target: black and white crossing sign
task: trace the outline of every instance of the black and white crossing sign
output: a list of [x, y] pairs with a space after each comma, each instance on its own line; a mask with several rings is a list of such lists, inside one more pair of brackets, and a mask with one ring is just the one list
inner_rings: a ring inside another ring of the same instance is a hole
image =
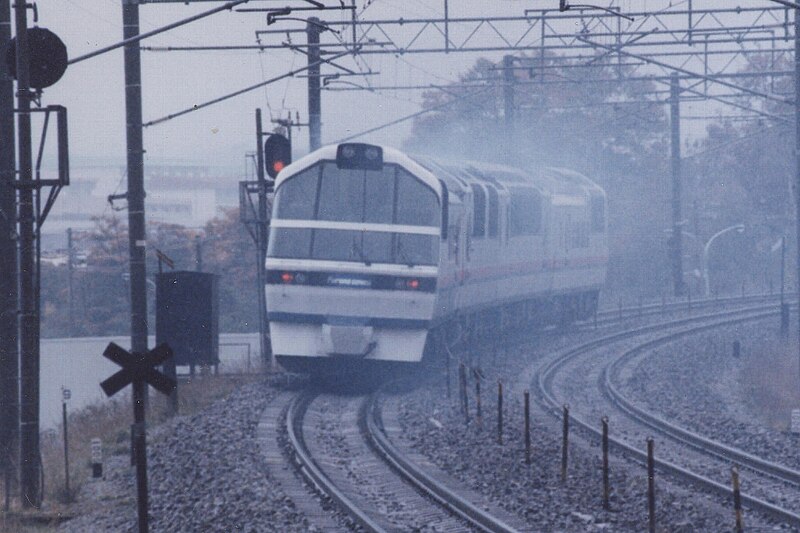
[[166, 344], [162, 344], [144, 354], [131, 353], [112, 342], [108, 345], [103, 355], [123, 368], [100, 384], [107, 396], [111, 397], [129, 384], [139, 381], [145, 382], [167, 396], [176, 388], [176, 381], [153, 368], [162, 364], [172, 356], [172, 349]]
[[165, 343], [145, 353], [129, 352], [114, 343], [109, 343], [102, 355], [123, 368], [101, 383], [101, 387], [108, 397], [112, 396], [128, 385], [133, 384], [134, 423], [131, 427], [132, 449], [136, 470], [137, 487], [138, 533], [149, 533], [148, 515], [147, 466], [146, 441], [145, 402], [146, 385], [150, 385], [168, 396], [176, 387], [176, 381], [153, 368], [162, 364], [173, 356], [172, 349]]

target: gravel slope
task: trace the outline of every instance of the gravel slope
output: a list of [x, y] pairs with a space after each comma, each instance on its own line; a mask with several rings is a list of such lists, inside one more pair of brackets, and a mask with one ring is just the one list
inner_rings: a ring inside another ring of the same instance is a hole
[[[245, 386], [234, 394], [213, 404], [202, 412], [192, 416], [180, 417], [150, 432], [148, 447], [151, 531], [252, 531], [310, 531], [304, 519], [295, 509], [294, 504], [276, 486], [263, 465], [255, 433], [260, 414], [274, 395], [274, 389], [260, 383]], [[106, 480], [87, 483], [79, 505], [89, 512], [64, 524], [60, 531], [80, 533], [133, 531], [136, 527], [135, 473], [126, 456], [113, 456], [106, 464]]]

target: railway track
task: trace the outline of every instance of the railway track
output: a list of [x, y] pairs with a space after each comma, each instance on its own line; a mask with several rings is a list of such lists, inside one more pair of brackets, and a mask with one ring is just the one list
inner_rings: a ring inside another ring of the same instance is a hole
[[332, 500], [363, 530], [373, 532], [410, 530], [510, 532], [518, 530], [467, 499], [456, 489], [445, 485], [418, 466], [392, 443], [383, 431], [378, 395], [354, 397], [328, 395], [305, 390], [296, 396], [286, 412], [285, 422], [294, 462], [304, 477], [321, 493]]
[[748, 491], [742, 494], [742, 504], [795, 527], [800, 527], [800, 515], [793, 509], [800, 509], [800, 502], [787, 494], [795, 491], [800, 481], [800, 472], [764, 460], [680, 427], [641, 408], [621, 394], [615, 383], [623, 369], [632, 359], [648, 350], [680, 338], [716, 328], [758, 320], [775, 315], [777, 311], [772, 304], [711, 313], [637, 328], [605, 336], [566, 350], [540, 369], [535, 377], [540, 403], [555, 416], [561, 416], [563, 400], [556, 390], [556, 383], [565, 376], [567, 367], [584, 364], [580, 370], [571, 369], [570, 375], [586, 374], [584, 385], [594, 380], [596, 387], [586, 395], [595, 394], [601, 398], [583, 398], [585, 405], [572, 405], [571, 422], [599, 439], [600, 429], [588, 420], [599, 416], [599, 409], [612, 408], [612, 420], [620, 436], [609, 439], [611, 447], [623, 451], [636, 462], [646, 462], [646, 453], [640, 447], [644, 441], [642, 429], [668, 437], [659, 444], [661, 451], [656, 461], [657, 468], [728, 499], [732, 493], [726, 479], [733, 464], [747, 468], [751, 474], [748, 478]]
[[[299, 393], [283, 393], [284, 401], [276, 403], [273, 421], [284, 428], [278, 432], [285, 435], [283, 453], [271, 459], [275, 470], [286, 464], [287, 456], [293, 464], [286, 469], [301, 473], [306, 482], [301, 482], [292, 473], [280, 481], [284, 485], [294, 485], [289, 492], [304, 502], [302, 512], [324, 531], [340, 531], [344, 512], [348, 524], [364, 531], [390, 531], [411, 530], [434, 531], [504, 531], [527, 530], [530, 526], [496, 508], [488, 511], [484, 497], [466, 490], [461, 483], [446, 476], [433, 476], [430, 462], [408, 449], [400, 450], [393, 442], [399, 428], [391, 415], [385, 427], [379, 395], [367, 396], [332, 395], [304, 387]], [[689, 308], [687, 302], [670, 302], [610, 310], [598, 313], [597, 327], [617, 325], [638, 317], [668, 316]], [[745, 298], [717, 299], [692, 302], [691, 309], [697, 312], [719, 305], [754, 305], [770, 301], [770, 306], [756, 306], [756, 310], [775, 309], [774, 297], [760, 295]], [[622, 339], [640, 333], [657, 333], [663, 325], [652, 325], [604, 337], [572, 350], [578, 353], [600, 346], [611, 339]], [[307, 493], [310, 484], [322, 498], [323, 505], [309, 503]], [[676, 319], [668, 323], [689, 327], [703, 317]], [[732, 316], [753, 311], [748, 308], [725, 312]], [[618, 444], [635, 457], [637, 451], [630, 445]], [[579, 325], [579, 329], [591, 329], [593, 320]], [[727, 487], [719, 485], [719, 493], [726, 491]], [[555, 400], [550, 406], [554, 409], [559, 405]], [[720, 317], [719, 312], [708, 316]]]

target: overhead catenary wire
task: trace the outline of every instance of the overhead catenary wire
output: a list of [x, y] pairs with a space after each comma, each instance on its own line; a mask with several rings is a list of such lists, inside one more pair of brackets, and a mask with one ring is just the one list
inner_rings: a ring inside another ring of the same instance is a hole
[[251, 1], [249, 0], [231, 0], [231, 1], [212, 9], [172, 23], [149, 32], [141, 33], [137, 35], [78, 57], [69, 60], [67, 64], [74, 64], [100, 55], [123, 47], [129, 44], [140, 42], [142, 40], [201, 19], [225, 10], [230, 10], [235, 6]]
[[371, 133], [396, 125], [427, 113], [453, 105], [461, 100], [473, 97], [495, 89], [494, 85], [481, 90], [472, 92], [436, 105], [402, 117], [363, 131], [356, 134], [350, 135], [335, 141], [333, 144], [342, 143], [362, 136]]
[[244, 88], [222, 96], [174, 113], [143, 123], [142, 127], [148, 127], [159, 124], [184, 115], [213, 105], [257, 89], [270, 84], [293, 76], [310, 68], [344, 56], [350, 53], [349, 51], [337, 54], [330, 58], [321, 60], [287, 72], [269, 79]]

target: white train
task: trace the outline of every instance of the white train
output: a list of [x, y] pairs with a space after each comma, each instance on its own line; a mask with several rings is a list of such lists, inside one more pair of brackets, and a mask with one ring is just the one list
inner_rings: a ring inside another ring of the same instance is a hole
[[392, 148], [356, 143], [326, 146], [285, 167], [277, 177], [266, 266], [268, 320], [273, 353], [286, 369], [319, 374], [340, 368], [420, 362], [429, 337], [453, 327], [520, 321], [551, 323], [587, 318], [594, 312], [605, 277], [607, 259], [606, 202], [604, 191], [586, 177], [565, 169], [544, 169], [533, 173], [505, 166], [466, 162], [454, 163], [407, 155]]

